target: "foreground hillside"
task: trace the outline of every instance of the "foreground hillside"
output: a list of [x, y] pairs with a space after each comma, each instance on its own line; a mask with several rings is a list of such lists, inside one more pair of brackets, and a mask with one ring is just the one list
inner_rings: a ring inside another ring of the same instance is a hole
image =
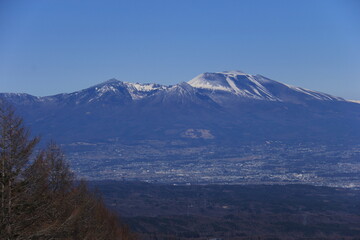
[[86, 182], [76, 182], [73, 174], [65, 160], [63, 153], [57, 145], [51, 143], [43, 150], [36, 148], [39, 138], [30, 138], [28, 129], [22, 125], [22, 119], [16, 116], [11, 108], [0, 101], [0, 224], [0, 239], [4, 240], [31, 239], [47, 240], [51, 239], [66, 240], [78, 239], [97, 240], [126, 240], [135, 239], [126, 226], [118, 221], [118, 217], [106, 208], [99, 196], [88, 190]]
[[360, 239], [360, 192], [338, 188], [317, 187], [305, 185], [211, 185], [183, 186], [163, 185], [128, 182], [104, 181], [102, 182], [92, 182], [104, 195], [105, 202], [114, 210], [123, 216], [132, 229], [143, 239], [206, 239], [216, 238], [227, 239]]

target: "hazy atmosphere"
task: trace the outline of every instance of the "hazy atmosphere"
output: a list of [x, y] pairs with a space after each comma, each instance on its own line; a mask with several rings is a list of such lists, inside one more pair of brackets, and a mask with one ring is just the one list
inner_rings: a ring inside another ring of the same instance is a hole
[[208, 0], [188, 1], [75, 1], [71, 0], [55, 1], [18, 1], [0, 0], [0, 82], [1, 92], [24, 92], [37, 96], [44, 96], [64, 92], [73, 92], [96, 84], [111, 78], [129, 82], [171, 84], [187, 81], [204, 72], [215, 72], [229, 70], [239, 70], [252, 74], [261, 74], [275, 80], [289, 84], [328, 93], [348, 99], [360, 99], [360, 1], [220, 1]]

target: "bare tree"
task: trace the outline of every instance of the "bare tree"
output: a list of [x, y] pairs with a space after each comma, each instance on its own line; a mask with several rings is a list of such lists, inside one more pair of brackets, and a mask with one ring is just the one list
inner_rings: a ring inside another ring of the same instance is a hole
[[107, 209], [99, 196], [89, 191], [85, 182], [76, 183], [74, 176], [70, 169], [60, 148], [55, 143], [50, 143], [45, 150], [38, 150], [38, 154], [34, 154], [34, 150], [39, 140], [38, 138], [31, 138], [28, 130], [23, 126], [22, 119], [16, 116], [13, 109], [0, 103], [0, 169], [1, 173], [0, 180], [0, 197], [1, 201], [0, 222], [0, 239], [8, 240], [23, 239], [64, 239], [111, 240], [120, 240], [135, 239], [127, 227], [119, 222], [117, 217]]
[[19, 226], [19, 220], [22, 216], [22, 211], [24, 207], [24, 190], [26, 186], [23, 174], [25, 168], [29, 165], [30, 157], [32, 154], [35, 147], [39, 140], [38, 138], [29, 138], [29, 131], [22, 126], [22, 119], [16, 116], [13, 109], [8, 106], [2, 106], [0, 109], [0, 129], [1, 133], [0, 146], [0, 165], [1, 177], [0, 182], [1, 188], [0, 192], [1, 198], [1, 204], [0, 227], [2, 235], [2, 239], [16, 239]]

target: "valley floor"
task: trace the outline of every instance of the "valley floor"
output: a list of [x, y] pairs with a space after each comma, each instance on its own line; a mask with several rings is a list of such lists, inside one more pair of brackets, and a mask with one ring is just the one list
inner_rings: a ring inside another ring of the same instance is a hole
[[186, 142], [144, 141], [132, 145], [117, 143], [78, 143], [64, 146], [72, 167], [76, 172], [78, 176], [91, 180], [102, 180], [107, 179], [172, 184], [172, 183], [185, 184], [285, 184], [291, 183], [360, 189], [360, 144], [349, 145], [309, 143], [287, 144], [280, 142], [268, 142], [261, 144], [242, 144], [234, 146], [202, 145], [186, 145]]
[[360, 239], [360, 191], [341, 188], [320, 187], [305, 185], [189, 185], [175, 185], [153, 184], [134, 182], [101, 181], [90, 183], [103, 193], [106, 204], [118, 213], [124, 221], [128, 223], [141, 239], [155, 240], [166, 239], [303, 239]]

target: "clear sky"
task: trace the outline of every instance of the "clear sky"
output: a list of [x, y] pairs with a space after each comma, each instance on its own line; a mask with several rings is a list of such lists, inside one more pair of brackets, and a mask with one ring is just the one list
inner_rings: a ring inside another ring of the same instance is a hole
[[83, 0], [0, 0], [0, 92], [24, 92], [39, 96], [79, 90], [112, 78], [132, 82], [154, 82], [164, 84], [174, 84], [189, 80], [201, 73], [229, 70], [239, 70], [253, 74], [261, 74], [278, 81], [328, 93], [350, 99], [360, 99], [360, 1], [354, 0], [331, 1], [327, 0], [295, 1], [281, 0], [150, 0], [137, 1]]

